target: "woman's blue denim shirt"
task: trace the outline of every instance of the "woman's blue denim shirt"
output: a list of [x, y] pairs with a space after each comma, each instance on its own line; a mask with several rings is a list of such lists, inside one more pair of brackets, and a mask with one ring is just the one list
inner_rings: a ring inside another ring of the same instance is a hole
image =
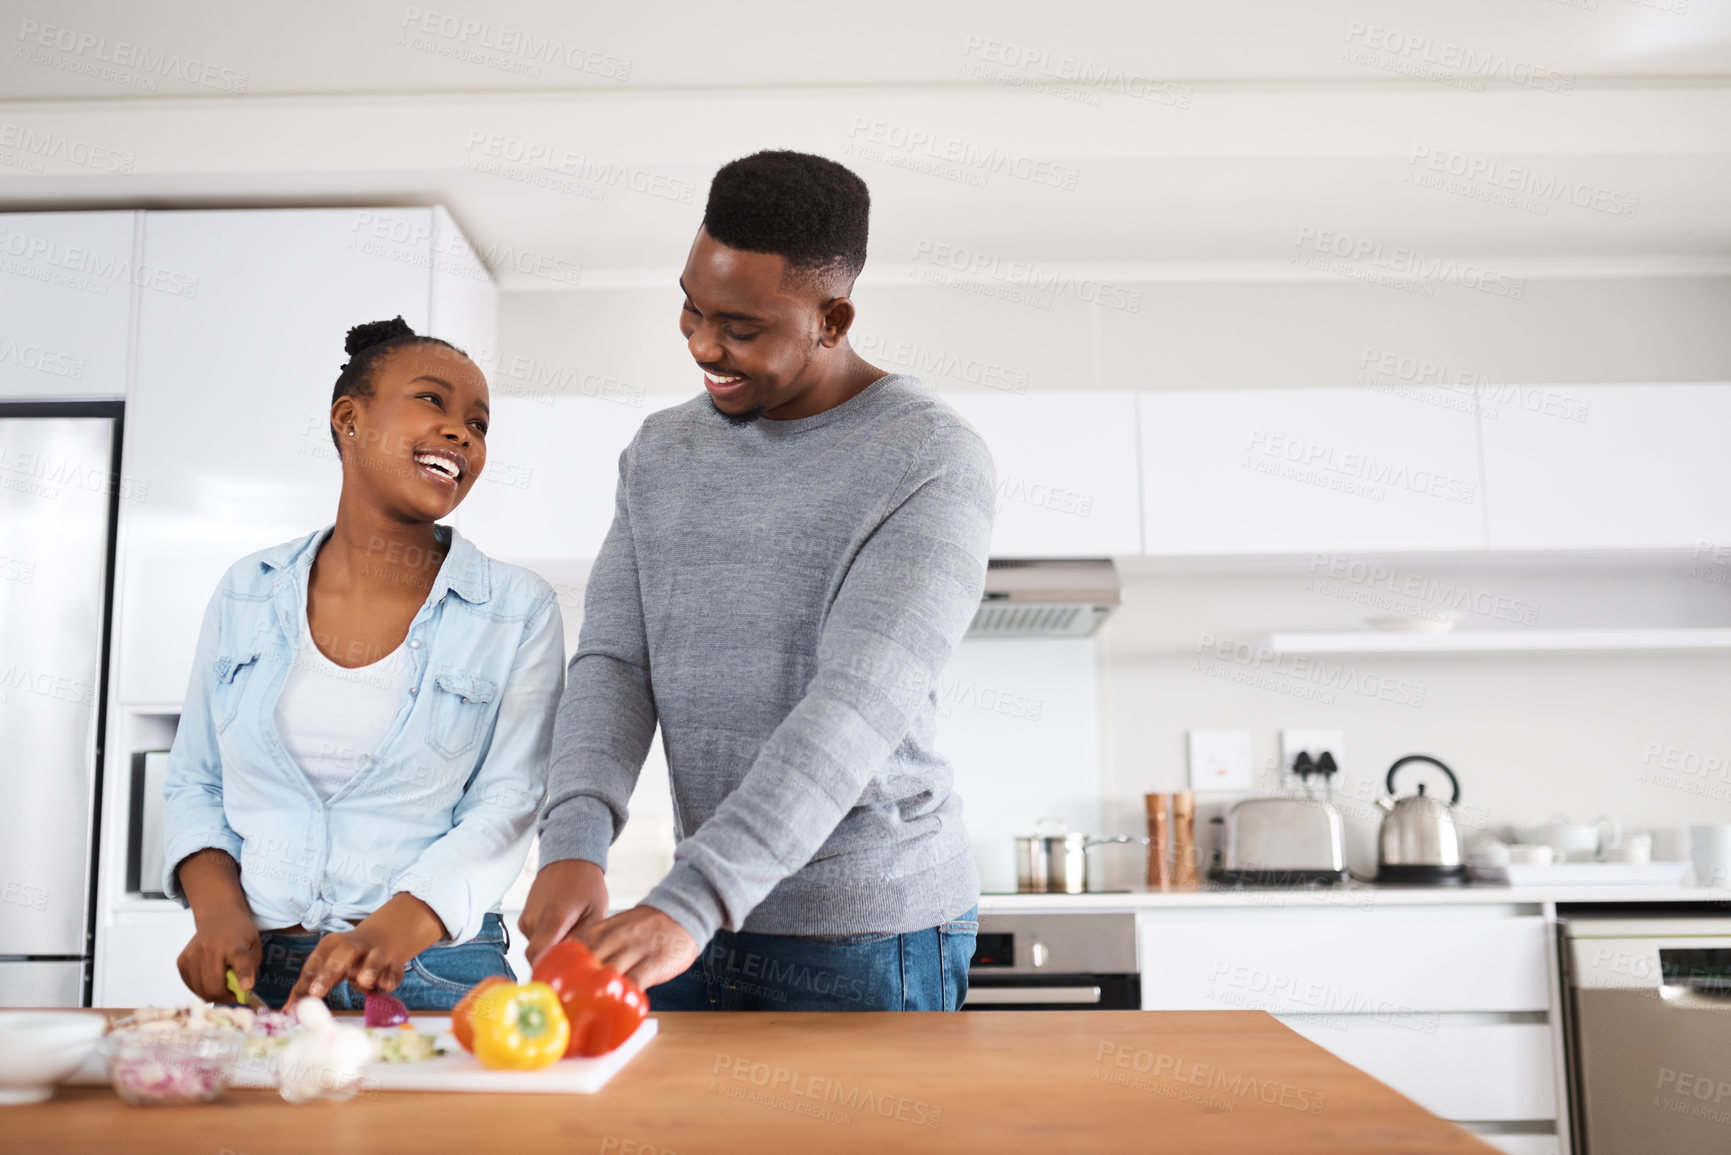
[[[452, 942], [470, 940], [522, 869], [545, 792], [555, 711], [564, 684], [563, 626], [552, 587], [528, 570], [490, 560], [453, 530], [431, 591], [410, 625], [404, 645], [412, 668], [398, 713], [383, 740], [355, 775], [325, 802], [285, 749], [275, 723], [278, 699], [303, 643], [310, 569], [328, 528], [248, 557], [231, 566], [206, 609], [184, 706], [168, 765], [164, 819], [165, 892], [185, 902], [176, 875], [179, 862], [204, 847], [225, 850], [239, 863], [242, 888], [258, 927], [346, 930], [400, 891], [418, 896], [440, 917]], [[401, 567], [416, 560], [386, 557], [380, 563]]]

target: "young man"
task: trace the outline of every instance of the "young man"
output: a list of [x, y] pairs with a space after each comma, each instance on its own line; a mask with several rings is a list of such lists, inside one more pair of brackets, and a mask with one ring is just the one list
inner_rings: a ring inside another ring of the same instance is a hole
[[[851, 288], [865, 260], [869, 196], [862, 180], [820, 156], [762, 151], [720, 169], [682, 276], [682, 330], [707, 386], [706, 395], [651, 416], [621, 459], [615, 518], [589, 581], [582, 632], [557, 719], [548, 803], [540, 824], [542, 866], [520, 922], [531, 959], [572, 932], [647, 988], [656, 1009], [955, 1009], [961, 1002], [974, 943], [978, 882], [948, 763], [933, 748], [936, 680], [974, 613], [982, 591], [994, 507], [990, 457], [978, 435], [913, 379], [875, 369], [850, 348]], [[667, 756], [680, 839], [672, 871], [638, 906], [609, 918], [602, 871], [658, 722]]]

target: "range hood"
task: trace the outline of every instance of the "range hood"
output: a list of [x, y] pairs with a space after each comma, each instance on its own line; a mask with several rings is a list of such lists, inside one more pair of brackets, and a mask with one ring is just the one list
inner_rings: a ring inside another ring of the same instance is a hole
[[1114, 563], [1109, 560], [997, 560], [990, 560], [982, 602], [967, 632], [966, 637], [1084, 637], [1092, 635], [1121, 601], [1121, 588]]

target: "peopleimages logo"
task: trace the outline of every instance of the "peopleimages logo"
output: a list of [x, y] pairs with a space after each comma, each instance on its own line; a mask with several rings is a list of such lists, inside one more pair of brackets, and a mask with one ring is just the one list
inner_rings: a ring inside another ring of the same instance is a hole
[[1002, 260], [995, 255], [961, 246], [923, 239], [916, 242], [914, 260], [939, 274], [939, 280], [956, 277], [983, 282], [995, 282], [1046, 297], [1062, 297], [1133, 313], [1140, 312], [1143, 293], [1108, 282], [1050, 269], [1028, 262]]
[[1361, 451], [1345, 450], [1311, 441], [1256, 429], [1249, 434], [1244, 467], [1279, 475], [1279, 464], [1328, 475], [1369, 488], [1362, 494], [1382, 501], [1379, 486], [1471, 505], [1477, 498], [1477, 482]]
[[[249, 73], [174, 53], [152, 49], [143, 45], [22, 18], [16, 39], [22, 44], [15, 55], [35, 63], [91, 75], [151, 91], [158, 89], [157, 79], [172, 78], [218, 91], [240, 94], [247, 91]], [[59, 61], [42, 50], [62, 53]], [[144, 73], [142, 78], [126, 76], [125, 72]], [[66, 67], [65, 57], [76, 67]]]
[[83, 246], [63, 244], [58, 240], [0, 227], [0, 254], [6, 273], [104, 295], [112, 283], [129, 283], [144, 289], [187, 298], [196, 298], [199, 288], [199, 278], [176, 270], [145, 264], [134, 265], [129, 256], [100, 252]]
[[[894, 164], [890, 154], [907, 154], [908, 160], [935, 164], [933, 175], [945, 175], [944, 166], [952, 166], [958, 173], [977, 178], [979, 187], [984, 187], [991, 176], [1003, 176], [1067, 190], [1076, 189], [1079, 173], [1076, 167], [1017, 153], [997, 147], [986, 147], [939, 131], [860, 116], [855, 117], [850, 128], [850, 153]], [[860, 153], [859, 146], [875, 146], [877, 150], [889, 150], [889, 154]]]
[[1548, 216], [1550, 203], [1565, 203], [1614, 216], [1635, 219], [1641, 200], [1588, 182], [1573, 181], [1523, 165], [1512, 165], [1499, 158], [1478, 156], [1418, 144], [1409, 158], [1408, 182], [1423, 184], [1421, 176], [1451, 177], [1475, 187], [1456, 187], [1434, 183], [1427, 186]]
[[454, 14], [407, 6], [401, 21], [400, 45], [422, 51], [537, 77], [541, 76], [540, 65], [552, 65], [621, 83], [628, 81], [632, 65], [629, 59], [510, 26], [466, 18]]
[[[1495, 296], [1518, 300], [1524, 297], [1526, 279], [1502, 274], [1470, 260], [1429, 256], [1417, 250], [1339, 231], [1302, 226], [1294, 244], [1301, 249], [1309, 249], [1325, 258], [1337, 258], [1346, 263], [1345, 269], [1364, 268], [1386, 271], [1413, 282], [1443, 281]], [[1301, 251], [1295, 262], [1320, 268]]]
[[1421, 34], [1353, 20], [1347, 30], [1344, 58], [1356, 63], [1480, 92], [1486, 80], [1535, 88], [1540, 91], [1568, 95], [1574, 91], [1575, 76], [1496, 53]]

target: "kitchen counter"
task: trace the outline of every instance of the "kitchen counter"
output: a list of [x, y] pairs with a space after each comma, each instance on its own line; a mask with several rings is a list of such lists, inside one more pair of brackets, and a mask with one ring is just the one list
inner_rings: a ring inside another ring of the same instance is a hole
[[229, 1151], [244, 1155], [313, 1151], [326, 1155], [393, 1151], [538, 1152], [667, 1155], [787, 1152], [1107, 1151], [1267, 1152], [1274, 1133], [1286, 1155], [1486, 1153], [1494, 1150], [1258, 1011], [1132, 1012], [662, 1014], [660, 1036], [597, 1096], [383, 1093], [337, 1106], [291, 1107], [271, 1092], [232, 1092], [210, 1107], [130, 1108], [104, 1087], [61, 1088], [49, 1103], [0, 1112], [8, 1153], [118, 1150], [136, 1154]]
[[1671, 903], [1718, 904], [1731, 910], [1731, 889], [1690, 886], [1590, 885], [1515, 886], [1482, 884], [1449, 887], [1395, 886], [1354, 882], [1335, 887], [1245, 888], [1209, 887], [1189, 891], [1137, 889], [1119, 892], [1099, 892], [1076, 895], [1000, 893], [982, 894], [979, 907], [982, 914], [1042, 912], [1070, 910], [1110, 911], [1208, 907], [1248, 908], [1271, 907], [1288, 908], [1335, 907], [1355, 909], [1426, 905], [1495, 904], [1542, 905], [1546, 904]]

